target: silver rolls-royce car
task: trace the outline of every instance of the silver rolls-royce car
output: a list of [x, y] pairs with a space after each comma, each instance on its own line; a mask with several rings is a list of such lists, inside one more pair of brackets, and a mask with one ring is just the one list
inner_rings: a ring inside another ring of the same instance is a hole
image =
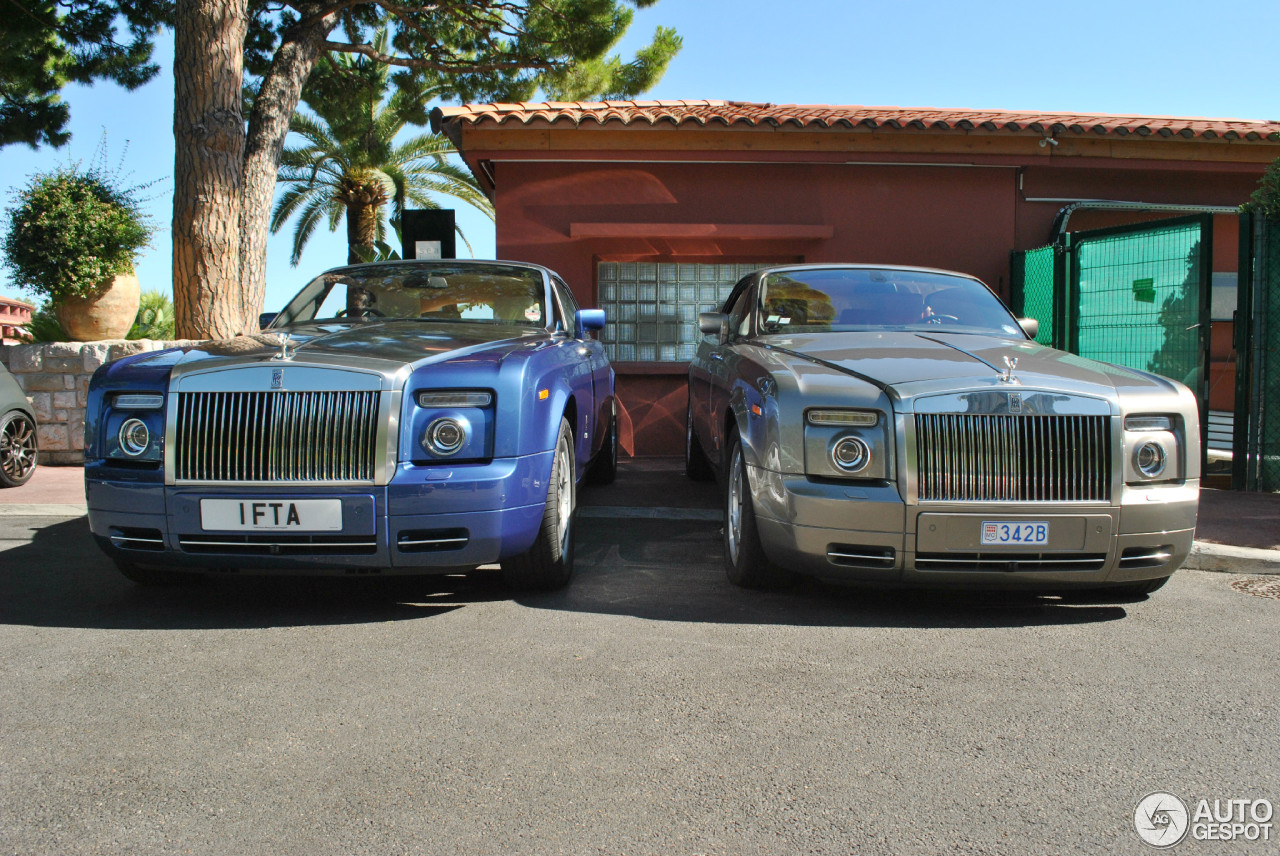
[[691, 478], [719, 476], [724, 485], [726, 570], [733, 583], [754, 588], [779, 583], [793, 572], [852, 581], [1040, 589], [1107, 588], [1138, 595], [1158, 589], [1185, 559], [1191, 549], [1198, 505], [1201, 450], [1197, 402], [1188, 388], [1164, 377], [1076, 357], [1033, 342], [1035, 320], [1018, 321], [982, 282], [966, 275], [938, 270], [856, 265], [803, 265], [758, 270], [739, 281], [721, 311], [699, 316], [704, 338], [690, 367], [686, 467]]

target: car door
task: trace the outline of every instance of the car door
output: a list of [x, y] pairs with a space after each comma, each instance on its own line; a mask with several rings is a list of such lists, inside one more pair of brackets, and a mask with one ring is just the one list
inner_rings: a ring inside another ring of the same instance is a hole
[[707, 451], [715, 450], [712, 454], [713, 462], [719, 463], [723, 455], [725, 424], [724, 414], [727, 412], [737, 375], [738, 360], [735, 349], [736, 343], [751, 335], [752, 311], [756, 300], [757, 286], [753, 279], [743, 279], [725, 303], [728, 318], [726, 334], [718, 341], [713, 342], [709, 351], [707, 368], [708, 378], [707, 402], [711, 444]]
[[570, 349], [575, 359], [571, 360], [569, 383], [579, 407], [578, 424], [575, 428], [575, 447], [579, 466], [585, 465], [599, 448], [604, 434], [601, 409], [607, 405], [611, 390], [612, 374], [603, 345], [578, 326], [576, 316], [579, 307], [567, 285], [557, 276], [552, 278], [552, 288], [558, 315], [557, 322], [567, 337], [561, 346]]

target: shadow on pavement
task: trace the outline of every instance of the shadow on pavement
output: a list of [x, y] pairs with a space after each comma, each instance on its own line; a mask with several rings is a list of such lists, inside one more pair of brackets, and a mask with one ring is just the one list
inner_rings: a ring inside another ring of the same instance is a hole
[[718, 523], [653, 519], [579, 520], [576, 577], [566, 590], [545, 594], [521, 594], [505, 588], [496, 573], [484, 572], [463, 576], [364, 578], [253, 577], [200, 578], [185, 586], [147, 588], [126, 580], [90, 538], [86, 517], [56, 522], [32, 518], [33, 541], [4, 551], [0, 579], [0, 624], [111, 629], [245, 629], [400, 621], [433, 617], [475, 603], [512, 598], [527, 608], [630, 616], [663, 621], [806, 626], [967, 627], [1007, 627], [1089, 623], [1117, 620], [1127, 616], [1123, 606], [1097, 598], [1047, 598], [1023, 593], [860, 589], [805, 579], [785, 592], [756, 592], [734, 588], [724, 576]]
[[1092, 623], [1119, 620], [1128, 615], [1123, 606], [1104, 597], [1053, 598], [1029, 593], [883, 589], [838, 585], [804, 578], [787, 591], [771, 592], [745, 591], [729, 583], [723, 570], [719, 524], [696, 521], [633, 519], [578, 521], [577, 574], [570, 587], [558, 593], [518, 597], [519, 602], [532, 608], [633, 616], [653, 620], [690, 622], [816, 626], [869, 626], [939, 628], [971, 628], [1033, 626]]
[[474, 602], [506, 598], [507, 593], [484, 577], [402, 577], [381, 579], [240, 577], [223, 579], [199, 578], [185, 586], [146, 588], [126, 580], [92, 540], [85, 517], [53, 523], [46, 518], [32, 518], [33, 542], [0, 553], [0, 624], [111, 629], [237, 629], [383, 622], [434, 617]]

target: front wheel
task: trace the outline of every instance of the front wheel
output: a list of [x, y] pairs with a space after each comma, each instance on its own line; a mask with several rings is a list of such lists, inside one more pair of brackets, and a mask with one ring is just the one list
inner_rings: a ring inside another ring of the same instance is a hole
[[770, 561], [761, 546], [744, 455], [738, 431], [734, 428], [729, 439], [729, 457], [725, 494], [724, 548], [726, 573], [732, 583], [743, 588], [762, 589], [776, 588], [791, 582], [791, 574]]
[[0, 419], [0, 486], [9, 487], [17, 487], [29, 481], [35, 471], [38, 455], [35, 423], [22, 411], [12, 411]]
[[534, 545], [525, 553], [502, 562], [502, 572], [506, 583], [511, 587], [528, 590], [551, 590], [561, 588], [569, 582], [573, 572], [574, 520], [576, 512], [575, 495], [573, 437], [568, 421], [562, 418], [554, 454], [543, 517]]

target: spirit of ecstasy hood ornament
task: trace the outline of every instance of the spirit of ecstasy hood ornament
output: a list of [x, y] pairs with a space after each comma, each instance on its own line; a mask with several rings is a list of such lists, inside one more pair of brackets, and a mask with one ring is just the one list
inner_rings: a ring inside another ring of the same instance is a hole
[[1007, 384], [1021, 384], [1020, 380], [1014, 376], [1014, 371], [1018, 362], [1018, 357], [1010, 357], [1006, 355], [1004, 358], [1004, 362], [1007, 368], [1004, 372], [999, 375], [999, 382]]
[[282, 332], [278, 332], [270, 337], [273, 342], [280, 347], [279, 353], [273, 355], [270, 359], [287, 361], [293, 359], [296, 353], [296, 343], [286, 334]]

